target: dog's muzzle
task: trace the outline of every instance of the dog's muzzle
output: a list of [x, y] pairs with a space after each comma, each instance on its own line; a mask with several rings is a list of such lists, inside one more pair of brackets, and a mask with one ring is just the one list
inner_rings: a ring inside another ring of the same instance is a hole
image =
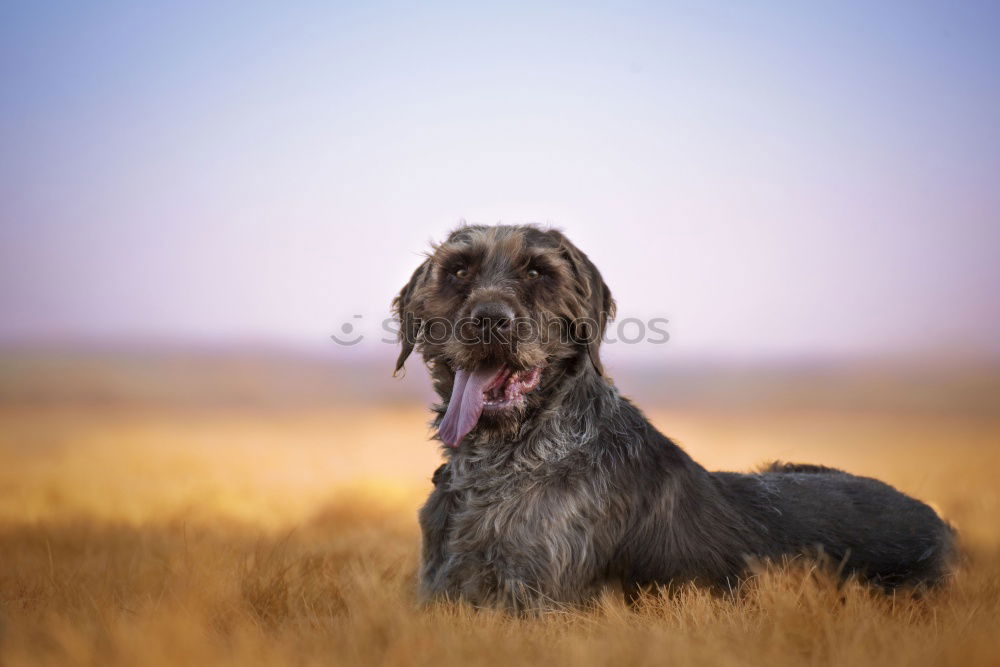
[[538, 386], [541, 376], [541, 368], [537, 367], [524, 371], [515, 371], [504, 365], [485, 367], [472, 371], [457, 368], [451, 397], [445, 414], [439, 427], [439, 437], [448, 447], [457, 448], [464, 437], [474, 428], [483, 412], [500, 412], [515, 408], [523, 403], [526, 395]]

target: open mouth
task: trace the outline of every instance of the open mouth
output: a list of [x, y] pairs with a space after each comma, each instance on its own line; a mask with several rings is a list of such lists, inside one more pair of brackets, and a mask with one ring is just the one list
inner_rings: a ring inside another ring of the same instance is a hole
[[524, 400], [524, 395], [536, 388], [540, 380], [541, 374], [541, 368], [537, 367], [524, 371], [513, 371], [507, 367], [502, 367], [493, 381], [483, 391], [483, 410], [487, 412], [497, 412], [514, 406]]
[[503, 412], [523, 403], [525, 395], [537, 387], [541, 377], [541, 367], [516, 372], [505, 365], [500, 365], [469, 371], [460, 368], [456, 370], [451, 397], [446, 412], [439, 425], [439, 437], [448, 447], [457, 448], [462, 439], [474, 428], [483, 412], [494, 414]]

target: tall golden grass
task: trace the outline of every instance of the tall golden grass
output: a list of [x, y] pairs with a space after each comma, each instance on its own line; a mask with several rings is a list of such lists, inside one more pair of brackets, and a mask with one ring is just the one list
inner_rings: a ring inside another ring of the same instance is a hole
[[934, 504], [959, 529], [966, 558], [950, 585], [926, 596], [884, 595], [857, 585], [838, 586], [805, 563], [787, 569], [761, 571], [734, 595], [721, 597], [685, 585], [647, 596], [632, 608], [610, 594], [586, 608], [521, 619], [456, 603], [419, 608], [414, 593], [419, 541], [415, 515], [439, 456], [426, 437], [426, 412], [417, 405], [330, 410], [315, 407], [262, 411], [223, 407], [207, 410], [149, 406], [12, 404], [0, 410], [0, 664], [9, 665], [553, 664], [843, 664], [1000, 664], [1000, 420], [988, 415], [814, 411], [651, 410], [655, 423], [709, 468], [742, 469], [772, 458], [819, 462], [878, 477]]

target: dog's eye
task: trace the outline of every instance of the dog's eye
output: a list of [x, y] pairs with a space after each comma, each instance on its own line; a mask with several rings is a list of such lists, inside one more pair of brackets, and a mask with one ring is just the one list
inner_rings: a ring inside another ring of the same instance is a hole
[[540, 276], [540, 272], [538, 270], [534, 269], [529, 269], [526, 274], [529, 279], [535, 279], [539, 277]]
[[463, 279], [467, 278], [469, 274], [468, 270], [464, 268], [461, 268], [454, 271], [453, 274], [456, 278]]

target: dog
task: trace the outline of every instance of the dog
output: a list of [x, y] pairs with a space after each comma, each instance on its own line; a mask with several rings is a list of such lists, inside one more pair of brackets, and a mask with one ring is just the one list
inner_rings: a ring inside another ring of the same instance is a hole
[[779, 562], [807, 554], [834, 565], [839, 575], [869, 581], [885, 589], [932, 586], [947, 575], [955, 550], [953, 529], [928, 506], [882, 482], [822, 466], [776, 463], [749, 474], [707, 471], [660, 431], [607, 379], [599, 355], [600, 341], [616, 309], [612, 296], [595, 264], [558, 230], [529, 225], [462, 225], [431, 251], [393, 301], [393, 311], [401, 326], [397, 373], [415, 349], [423, 358], [441, 403], [435, 407], [434, 427], [447, 461], [433, 475], [434, 488], [418, 515], [423, 538], [419, 583], [422, 599], [457, 599], [518, 613], [585, 603], [610, 585], [632, 598], [653, 587], [688, 582], [734, 591], [754, 563]]

